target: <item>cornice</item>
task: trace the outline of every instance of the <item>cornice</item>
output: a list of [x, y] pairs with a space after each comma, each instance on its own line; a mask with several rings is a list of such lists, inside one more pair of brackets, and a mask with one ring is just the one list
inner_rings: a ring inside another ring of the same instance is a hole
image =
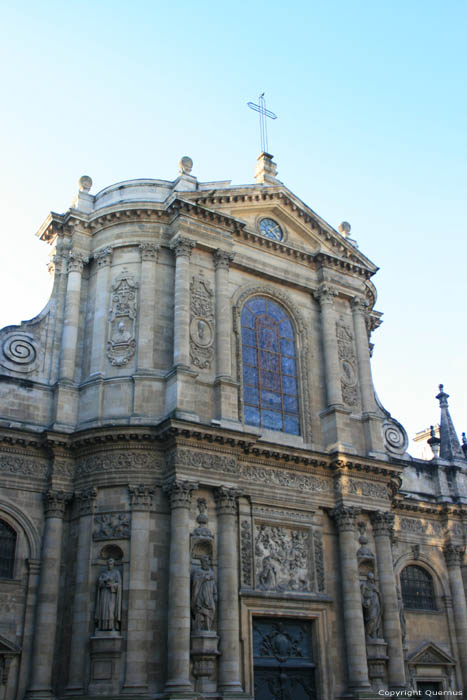
[[393, 507], [396, 514], [402, 513], [400, 514], [415, 513], [421, 515], [435, 515], [448, 517], [452, 516], [457, 517], [467, 516], [467, 505], [463, 506], [440, 504], [429, 503], [421, 501], [415, 502], [411, 501], [397, 500]]

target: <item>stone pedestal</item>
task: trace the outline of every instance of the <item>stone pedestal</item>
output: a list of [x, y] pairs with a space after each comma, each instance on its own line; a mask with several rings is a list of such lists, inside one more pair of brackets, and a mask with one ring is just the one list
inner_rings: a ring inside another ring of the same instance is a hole
[[367, 639], [366, 642], [368, 673], [372, 689], [375, 691], [384, 690], [388, 689], [387, 680], [387, 673], [386, 666], [388, 658], [387, 653], [387, 645], [383, 639]]
[[219, 638], [215, 631], [201, 631], [192, 635], [191, 640], [191, 656], [193, 664], [193, 674], [196, 679], [195, 688], [197, 692], [203, 693], [216, 692], [216, 687], [215, 675], [216, 667], [216, 660], [219, 655], [218, 646]]
[[119, 693], [120, 687], [121, 653], [123, 638], [116, 633], [110, 632], [102, 632], [90, 638], [91, 671], [90, 682], [88, 688], [88, 695], [114, 695]]

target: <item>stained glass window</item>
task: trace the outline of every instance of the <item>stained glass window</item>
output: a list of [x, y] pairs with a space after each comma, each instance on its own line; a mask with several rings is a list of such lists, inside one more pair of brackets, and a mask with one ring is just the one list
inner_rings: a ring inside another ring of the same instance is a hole
[[0, 578], [13, 578], [13, 573], [16, 543], [16, 532], [4, 521], [0, 520]]
[[411, 609], [430, 610], [435, 610], [435, 598], [432, 577], [425, 569], [419, 566], [411, 565], [404, 568], [400, 577], [402, 595], [404, 607]]
[[271, 299], [264, 297], [252, 297], [243, 307], [241, 319], [242, 337], [244, 421], [248, 425], [285, 432], [297, 435], [300, 434], [296, 347], [294, 332], [289, 316], [283, 307]]

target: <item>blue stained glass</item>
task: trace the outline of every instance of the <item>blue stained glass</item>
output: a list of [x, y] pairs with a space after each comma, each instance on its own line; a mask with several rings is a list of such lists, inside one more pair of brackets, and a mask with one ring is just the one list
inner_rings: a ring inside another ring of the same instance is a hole
[[282, 394], [268, 391], [261, 391], [261, 404], [267, 408], [276, 410], [281, 411], [281, 395]]
[[280, 343], [281, 352], [287, 355], [294, 356], [296, 355], [295, 348], [295, 343], [292, 341], [281, 338]]
[[260, 353], [260, 366], [262, 371], [265, 370], [273, 372], [279, 372], [280, 365], [279, 364], [279, 355], [274, 353], [268, 352], [261, 350]]
[[244, 406], [244, 420], [246, 424], [256, 426], [260, 426], [260, 412], [258, 408], [254, 408], [250, 406]]
[[285, 432], [292, 434], [299, 435], [300, 432], [299, 427], [299, 419], [291, 416], [285, 415], [284, 418], [284, 428]]
[[243, 343], [244, 343], [251, 346], [256, 346], [256, 335], [255, 331], [245, 327], [243, 328], [242, 329], [242, 339]]
[[264, 428], [266, 428], [279, 431], [283, 430], [283, 422], [281, 413], [266, 410], [262, 410], [262, 424]]
[[247, 346], [243, 346], [243, 359], [244, 363], [245, 363], [256, 366], [257, 362], [257, 353], [256, 348], [252, 348]]
[[259, 404], [259, 396], [258, 389], [250, 386], [244, 386], [244, 399], [245, 403], [258, 406]]
[[261, 380], [261, 385], [263, 389], [271, 390], [273, 391], [280, 392], [280, 377], [278, 373], [268, 372], [261, 372], [260, 376]]
[[243, 373], [244, 383], [250, 385], [254, 386], [258, 386], [258, 370], [253, 367], [248, 366], [244, 365], [243, 369]]
[[266, 302], [265, 298], [261, 297], [255, 297], [247, 302], [247, 306], [252, 313], [256, 315], [259, 314], [264, 314], [266, 311]]
[[297, 394], [297, 383], [295, 378], [291, 377], [283, 376], [282, 381], [284, 393], [295, 395]]
[[268, 300], [268, 314], [277, 321], [282, 321], [282, 319], [286, 318], [286, 313], [283, 308], [274, 302]]
[[258, 329], [258, 335], [259, 347], [265, 349], [276, 352], [279, 352], [278, 336], [275, 328], [273, 328], [262, 325]]
[[281, 361], [281, 365], [283, 374], [289, 375], [296, 376], [296, 363], [294, 359], [287, 357], [282, 356]]
[[292, 325], [289, 320], [285, 320], [280, 323], [280, 336], [283, 337], [289, 338], [293, 340], [294, 336]]
[[246, 306], [242, 309], [241, 322], [242, 326], [250, 328], [254, 328], [255, 322], [255, 318], [254, 314], [252, 314]]
[[298, 401], [296, 397], [288, 395], [284, 395], [284, 410], [288, 413], [298, 413]]

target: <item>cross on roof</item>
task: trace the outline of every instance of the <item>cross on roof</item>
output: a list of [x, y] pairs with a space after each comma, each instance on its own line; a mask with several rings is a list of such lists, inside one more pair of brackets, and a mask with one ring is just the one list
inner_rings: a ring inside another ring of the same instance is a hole
[[266, 117], [272, 119], [276, 119], [278, 116], [266, 108], [266, 104], [264, 96], [264, 91], [259, 97], [259, 105], [252, 102], [247, 103], [248, 107], [255, 111], [259, 113], [260, 117], [260, 128], [261, 146], [262, 152], [268, 152], [268, 148], [267, 127]]

